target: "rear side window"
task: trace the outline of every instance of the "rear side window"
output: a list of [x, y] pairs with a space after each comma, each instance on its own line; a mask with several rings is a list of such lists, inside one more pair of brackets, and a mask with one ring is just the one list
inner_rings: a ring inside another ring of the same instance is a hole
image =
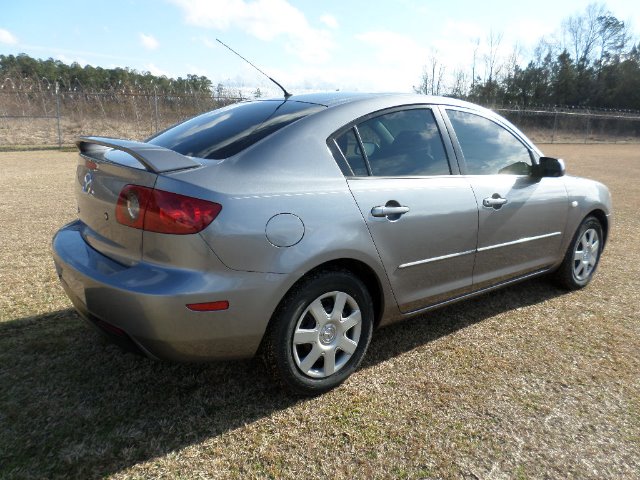
[[238, 153], [278, 130], [304, 117], [327, 108], [320, 105], [292, 101], [268, 100], [238, 104], [212, 111], [188, 120], [169, 129], [148, 140], [149, 143], [167, 148], [188, 156], [211, 159], [222, 159], [230, 157]]
[[448, 109], [447, 113], [455, 131], [459, 143], [463, 153], [468, 174], [477, 175], [507, 174], [518, 175], [530, 175], [532, 162], [528, 148], [508, 130], [485, 117], [462, 111]]
[[359, 176], [367, 176], [368, 172], [367, 167], [358, 142], [354, 129], [350, 129], [342, 135], [336, 139], [336, 143], [345, 157], [354, 175]]
[[450, 174], [449, 165], [443, 142], [432, 111], [424, 107], [392, 112], [371, 118], [359, 124], [336, 139], [337, 143], [355, 175], [367, 175], [367, 163], [373, 176], [425, 176]]

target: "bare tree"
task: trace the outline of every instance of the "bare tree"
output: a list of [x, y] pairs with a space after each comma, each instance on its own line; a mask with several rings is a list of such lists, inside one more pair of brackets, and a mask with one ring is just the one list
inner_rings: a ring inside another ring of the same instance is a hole
[[598, 30], [598, 38], [600, 50], [599, 61], [601, 67], [604, 64], [609, 56], [619, 57], [622, 53], [631, 38], [629, 27], [624, 22], [619, 20], [609, 12], [597, 18]]
[[428, 71], [426, 65], [423, 69], [423, 72], [420, 78], [420, 83], [416, 86], [415, 84], [413, 87], [414, 92], [420, 94], [425, 94], [425, 95], [429, 94], [429, 76]]
[[542, 37], [538, 42], [533, 52], [533, 61], [535, 65], [540, 66], [544, 64], [546, 58], [551, 57], [556, 57], [559, 52], [559, 46], [558, 42], [553, 39]]
[[477, 56], [480, 44], [480, 38], [477, 38], [474, 43], [475, 45], [473, 52], [472, 71], [471, 87], [472, 91], [475, 86], [476, 78], [477, 73], [476, 75]]
[[445, 65], [438, 60], [437, 51], [433, 51], [431, 57], [430, 61], [432, 84], [432, 95], [440, 95], [442, 91], [444, 74], [446, 69]]
[[465, 98], [468, 92], [468, 85], [469, 85], [467, 73], [461, 69], [455, 69], [453, 76], [453, 85], [451, 90], [449, 94], [453, 97], [460, 98]]
[[563, 35], [565, 38], [565, 48], [573, 53], [575, 61], [581, 63], [585, 64], [590, 61], [598, 42], [600, 35], [600, 27], [598, 18], [606, 16], [607, 12], [604, 4], [598, 3], [590, 3], [583, 13], [574, 15], [567, 18], [562, 22]]
[[520, 65], [520, 61], [522, 53], [522, 47], [516, 42], [509, 56], [506, 61], [505, 66], [506, 69], [505, 76], [511, 77], [515, 74], [516, 68]]
[[487, 38], [489, 50], [484, 56], [485, 64], [485, 82], [490, 83], [494, 81], [499, 69], [498, 62], [499, 47], [503, 37], [503, 33], [498, 33], [492, 30], [491, 30]]
[[439, 61], [437, 50], [432, 50], [428, 60], [428, 62], [423, 71], [420, 84], [414, 87], [414, 92], [430, 95], [440, 95], [443, 90], [443, 81], [446, 68], [444, 64]]

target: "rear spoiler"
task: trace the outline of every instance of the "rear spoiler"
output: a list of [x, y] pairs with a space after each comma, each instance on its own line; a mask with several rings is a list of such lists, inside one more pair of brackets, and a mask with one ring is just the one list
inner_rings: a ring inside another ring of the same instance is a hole
[[127, 153], [136, 159], [148, 170], [155, 173], [159, 173], [191, 168], [202, 166], [196, 160], [160, 146], [142, 142], [102, 137], [79, 137], [76, 143], [81, 155], [91, 156], [97, 154], [102, 154], [106, 153], [107, 149], [116, 149]]

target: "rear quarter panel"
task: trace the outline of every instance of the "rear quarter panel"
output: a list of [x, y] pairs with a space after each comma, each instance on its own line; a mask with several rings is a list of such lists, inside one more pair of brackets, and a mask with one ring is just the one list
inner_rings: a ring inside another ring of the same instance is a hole
[[[336, 164], [326, 144], [326, 139], [332, 132], [333, 123], [325, 128], [319, 127], [317, 121], [307, 122], [303, 119], [260, 142], [239, 155], [200, 169], [172, 174], [163, 177], [158, 183], [169, 189], [187, 194], [190, 184], [197, 190], [207, 189], [206, 198], [222, 205], [222, 211], [212, 224], [200, 234], [222, 262], [230, 269], [255, 272], [288, 274], [279, 293], [282, 297], [294, 283], [310, 270], [327, 262], [343, 259], [357, 260], [367, 265], [375, 272], [382, 290], [385, 312], [382, 316], [385, 320], [398, 315], [397, 306], [374, 243], [342, 173]], [[296, 215], [304, 226], [304, 234], [298, 242], [288, 247], [277, 247], [267, 239], [266, 228], [270, 218], [280, 214]]]

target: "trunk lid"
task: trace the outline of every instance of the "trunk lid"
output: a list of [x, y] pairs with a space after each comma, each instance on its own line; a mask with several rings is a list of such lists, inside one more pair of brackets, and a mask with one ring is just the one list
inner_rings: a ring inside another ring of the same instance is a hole
[[78, 206], [78, 217], [84, 223], [83, 236], [86, 242], [99, 252], [125, 265], [132, 265], [140, 261], [142, 256], [143, 230], [123, 225], [116, 220], [116, 207], [120, 193], [125, 185], [131, 184], [153, 188], [160, 173], [201, 166], [198, 162], [173, 151], [143, 143], [97, 137], [82, 137], [77, 143], [80, 153], [76, 173], [75, 190]]

